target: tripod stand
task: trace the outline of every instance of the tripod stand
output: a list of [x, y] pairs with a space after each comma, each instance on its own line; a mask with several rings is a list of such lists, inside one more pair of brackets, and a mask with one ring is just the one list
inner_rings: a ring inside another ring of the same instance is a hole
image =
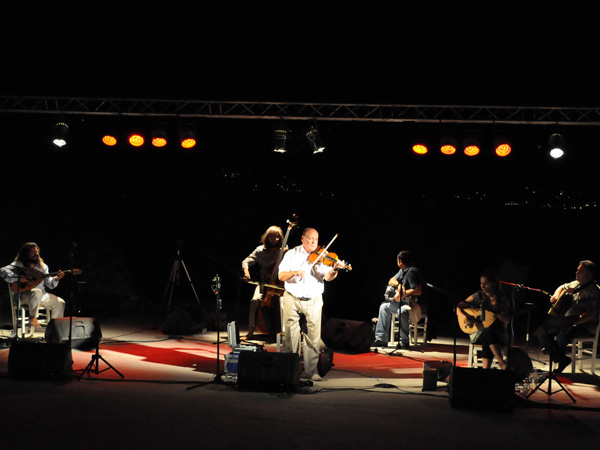
[[[92, 373], [96, 375], [110, 369], [114, 370], [122, 379], [125, 376], [122, 374], [99, 354], [99, 345], [100, 339], [96, 340], [96, 345], [95, 352], [87, 366], [83, 369], [81, 374], [79, 375], [78, 380], [80, 380], [86, 373], [89, 377]], [[99, 362], [100, 360], [104, 362], [108, 367], [107, 367], [99, 371]]]
[[183, 244], [183, 241], [177, 241], [177, 247], [176, 258], [173, 264], [168, 283], [161, 304], [161, 312], [165, 313], [165, 315], [172, 309], [172, 299], [174, 287], [179, 284], [180, 272], [180, 267], [182, 267], [198, 304], [201, 304], [197, 293], [185, 264], [181, 256], [181, 248]]

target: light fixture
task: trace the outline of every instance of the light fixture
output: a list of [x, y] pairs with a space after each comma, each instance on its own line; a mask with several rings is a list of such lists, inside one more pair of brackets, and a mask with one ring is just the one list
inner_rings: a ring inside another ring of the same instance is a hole
[[446, 131], [448, 132], [443, 132], [442, 136], [440, 140], [440, 152], [445, 155], [452, 155], [456, 153], [458, 145], [458, 141], [454, 132]]
[[412, 146], [412, 151], [417, 154], [419, 155], [423, 155], [428, 153], [428, 146], [424, 143], [420, 141], [415, 143]]
[[480, 154], [480, 139], [477, 133], [472, 132], [468, 132], [465, 136], [463, 143], [464, 147], [464, 154], [471, 157]]
[[102, 136], [101, 140], [105, 145], [110, 146], [115, 146], [118, 142], [118, 141], [115, 135], [111, 134], [106, 134]]
[[53, 138], [52, 142], [54, 146], [61, 148], [68, 144], [66, 138], [68, 134], [69, 130], [68, 125], [64, 122], [59, 122], [55, 124], [54, 129]]
[[497, 133], [494, 138], [494, 151], [497, 156], [501, 157], [505, 157], [509, 155], [512, 151], [512, 145], [511, 140], [507, 133]]
[[133, 147], [140, 147], [144, 144], [145, 140], [143, 136], [139, 133], [133, 133], [129, 134], [128, 141]]
[[193, 125], [189, 124], [181, 124], [179, 127], [179, 131], [180, 143], [181, 147], [186, 149], [190, 149], [195, 147], [197, 143], [195, 129]]
[[321, 153], [326, 149], [322, 142], [320, 138], [319, 132], [317, 127], [312, 124], [306, 133], [306, 136], [313, 150], [313, 154]]
[[565, 141], [563, 136], [559, 133], [554, 133], [548, 138], [548, 143], [549, 153], [552, 158], [557, 159], [563, 156], [564, 154]]
[[161, 129], [161, 130], [154, 131], [152, 134], [151, 143], [154, 147], [161, 148], [166, 146], [168, 141], [167, 140], [167, 135], [165, 131]]
[[274, 145], [274, 152], [279, 153], [286, 153], [287, 151], [286, 147], [288, 136], [291, 132], [290, 130], [286, 129], [283, 124], [274, 129], [273, 133]]

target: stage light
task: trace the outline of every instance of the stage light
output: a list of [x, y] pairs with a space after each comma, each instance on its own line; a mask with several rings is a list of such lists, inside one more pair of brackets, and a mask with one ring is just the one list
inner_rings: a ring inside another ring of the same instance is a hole
[[413, 143], [412, 150], [413, 152], [419, 155], [423, 155], [428, 153], [428, 148], [426, 144], [422, 143], [415, 143], [414, 145]]
[[69, 128], [67, 124], [63, 122], [57, 122], [54, 127], [54, 131], [52, 143], [57, 147], [61, 148], [68, 144], [66, 138], [69, 132]]
[[133, 133], [129, 135], [128, 140], [128, 141], [132, 146], [137, 147], [141, 147], [144, 143], [145, 142], [144, 138], [141, 134], [137, 133]]
[[118, 142], [117, 138], [113, 135], [109, 134], [105, 134], [102, 138], [101, 140], [105, 145], [110, 146], [115, 146]]
[[274, 152], [279, 153], [287, 153], [286, 147], [288, 136], [291, 131], [287, 129], [282, 125], [278, 127], [273, 131], [274, 147]]
[[552, 158], [557, 159], [564, 155], [564, 143], [565, 145], [564, 137], [559, 133], [554, 133], [549, 137], [548, 142], [549, 153]]
[[447, 155], [452, 155], [456, 153], [458, 145], [458, 143], [454, 133], [447, 132], [442, 135], [440, 142], [440, 153]]
[[326, 149], [322, 142], [320, 138], [319, 132], [316, 126], [311, 126], [307, 132], [306, 131], [306, 136], [313, 150], [313, 154], [321, 153]]
[[180, 144], [182, 148], [189, 149], [195, 147], [197, 143], [195, 130], [193, 125], [187, 124], [183, 124], [179, 126]]
[[509, 155], [512, 150], [512, 146], [511, 139], [505, 134], [501, 133], [496, 135], [494, 139], [494, 150], [496, 155], [500, 157], [505, 157]]
[[154, 131], [152, 135], [151, 143], [154, 147], [161, 148], [166, 146], [168, 141], [167, 140], [167, 136], [166, 132], [162, 131]]
[[480, 152], [480, 139], [476, 133], [467, 133], [463, 142], [464, 146], [464, 154], [468, 156], [477, 156]]

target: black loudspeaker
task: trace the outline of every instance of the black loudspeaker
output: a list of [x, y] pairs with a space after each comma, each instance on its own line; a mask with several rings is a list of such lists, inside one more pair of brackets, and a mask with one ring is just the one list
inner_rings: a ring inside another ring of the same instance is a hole
[[238, 368], [238, 384], [241, 389], [265, 392], [293, 392], [300, 383], [300, 372], [301, 374], [300, 362], [298, 354], [293, 353], [256, 352], [244, 351], [239, 353]]
[[453, 367], [450, 377], [449, 388], [449, 397], [451, 406], [457, 408], [481, 409], [508, 412], [512, 410], [513, 405], [515, 398], [515, 377], [514, 372], [506, 370], [483, 369], [475, 368]]
[[180, 306], [176, 306], [167, 317], [164, 324], [163, 331], [165, 334], [172, 335], [192, 335], [201, 332], [203, 329], [207, 329], [212, 322], [208, 314], [200, 305], [186, 304]]
[[375, 339], [372, 327], [365, 322], [333, 318], [327, 321], [322, 333], [322, 337], [327, 346], [339, 350], [360, 353], [364, 353], [368, 352]]
[[57, 344], [50, 344], [37, 341], [28, 341], [22, 340], [13, 342], [9, 351], [8, 366], [8, 374], [10, 379], [17, 380], [65, 380], [69, 378], [72, 368], [73, 363], [71, 349], [67, 343]]
[[53, 319], [49, 322], [45, 332], [45, 336], [46, 342], [53, 344], [62, 343], [68, 343], [69, 339], [69, 326], [71, 323], [71, 348], [95, 348], [102, 336], [99, 323], [96, 318], [82, 317], [66, 317]]

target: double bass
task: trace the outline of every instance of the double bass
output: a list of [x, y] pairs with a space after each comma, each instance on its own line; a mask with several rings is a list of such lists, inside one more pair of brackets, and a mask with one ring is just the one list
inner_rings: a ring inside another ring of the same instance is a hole
[[258, 311], [255, 325], [257, 330], [261, 333], [270, 335], [275, 334], [281, 330], [280, 299], [284, 291], [283, 282], [279, 281], [277, 277], [278, 269], [285, 253], [289, 236], [291, 232], [298, 224], [298, 218], [296, 214], [292, 214], [292, 219], [286, 221], [288, 225], [286, 232], [270, 277], [266, 282], [261, 284], [263, 296]]

